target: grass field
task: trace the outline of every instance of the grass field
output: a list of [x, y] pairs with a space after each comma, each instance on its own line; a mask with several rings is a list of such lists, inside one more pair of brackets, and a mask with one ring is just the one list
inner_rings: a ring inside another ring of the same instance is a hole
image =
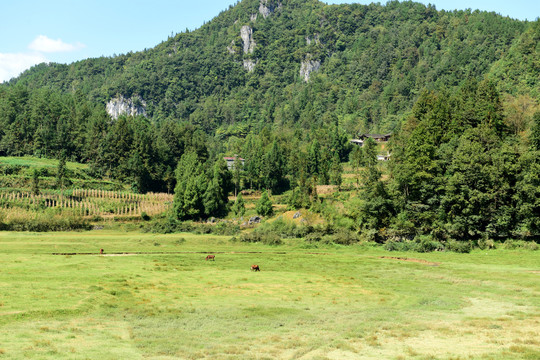
[[[59, 161], [55, 159], [38, 158], [36, 157], [27, 156], [25, 157], [0, 157], [0, 164], [21, 166], [24, 167], [30, 167], [35, 168], [39, 167], [50, 168], [57, 168]], [[67, 168], [73, 170], [80, 170], [84, 169], [88, 167], [88, 165], [74, 162], [67, 162], [66, 165]]]
[[[0, 233], [0, 359], [378, 359], [540, 359], [540, 252], [503, 250], [475, 251], [469, 254], [441, 253], [392, 253], [366, 246], [306, 248], [300, 240], [277, 247], [230, 242], [228, 237], [185, 234], [163, 235], [102, 231], [55, 233]], [[207, 252], [216, 254], [216, 262], [204, 261]], [[250, 264], [260, 264], [261, 272], [250, 272]], [[92, 253], [88, 255], [51, 255], [54, 253]], [[96, 255], [101, 247], [107, 256]]]

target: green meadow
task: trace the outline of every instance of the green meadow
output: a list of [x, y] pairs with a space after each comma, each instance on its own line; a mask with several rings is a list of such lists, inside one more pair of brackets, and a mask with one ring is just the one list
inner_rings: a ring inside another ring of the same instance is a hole
[[[0, 232], [0, 359], [374, 359], [540, 359], [540, 252], [517, 250], [475, 250], [469, 254], [445, 253], [396, 253], [365, 245], [307, 247], [302, 240], [292, 240], [279, 247], [233, 242], [230, 237], [186, 234], [162, 235], [102, 230], [83, 232], [47, 233]], [[204, 261], [207, 253], [216, 254], [216, 261]], [[252, 264], [259, 264], [261, 272], [249, 271]], [[105, 255], [97, 255], [101, 247]]]

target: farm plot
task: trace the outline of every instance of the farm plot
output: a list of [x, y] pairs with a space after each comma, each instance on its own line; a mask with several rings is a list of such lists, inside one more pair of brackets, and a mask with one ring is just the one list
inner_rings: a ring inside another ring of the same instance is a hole
[[0, 192], [0, 209], [5, 213], [13, 212], [17, 213], [23, 211], [29, 212], [50, 209], [56, 209], [61, 212], [65, 212], [70, 215], [81, 216], [113, 216], [117, 217], [128, 216], [140, 216], [143, 212], [149, 215], [159, 214], [167, 210], [172, 206], [173, 194], [157, 193], [137, 194], [125, 192], [88, 189], [73, 189], [66, 191], [44, 191], [37, 195], [27, 192], [14, 191], [6, 192]]

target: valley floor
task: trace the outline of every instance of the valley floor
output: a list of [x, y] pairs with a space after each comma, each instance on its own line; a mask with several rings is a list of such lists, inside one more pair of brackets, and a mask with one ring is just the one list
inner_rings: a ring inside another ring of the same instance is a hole
[[[303, 241], [292, 241], [278, 247], [232, 242], [225, 236], [183, 234], [161, 235], [100, 230], [84, 232], [48, 233], [0, 232], [0, 359], [395, 359], [536, 359], [540, 357], [540, 251], [476, 250], [469, 254], [443, 253], [396, 253], [365, 246], [307, 248]], [[215, 261], [204, 261], [207, 253], [216, 254]], [[249, 271], [252, 264], [260, 265], [261, 272]], [[97, 254], [102, 247], [105, 257]]]

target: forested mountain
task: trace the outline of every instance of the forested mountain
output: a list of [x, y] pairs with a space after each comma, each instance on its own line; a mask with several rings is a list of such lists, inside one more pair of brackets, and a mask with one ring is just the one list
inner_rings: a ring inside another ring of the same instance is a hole
[[[495, 62], [499, 62], [493, 74], [502, 74], [509, 66], [514, 81], [526, 83], [519, 91], [527, 93], [538, 84], [538, 68], [533, 59], [538, 41], [538, 30], [531, 24], [503, 17], [493, 13], [474, 11], [437, 11], [434, 7], [412, 2], [363, 5], [327, 5], [315, 0], [243, 0], [195, 31], [180, 33], [152, 49], [108, 58], [89, 59], [69, 65], [43, 64], [35, 67], [10, 83], [26, 86], [30, 89], [45, 88], [66, 93], [79, 93], [93, 103], [104, 104], [114, 97], [138, 98], [147, 104], [146, 110], [149, 117], [155, 120], [172, 119], [199, 125], [210, 134], [217, 130], [221, 133], [236, 132], [228, 125], [242, 123], [252, 126], [259, 123], [298, 126], [310, 129], [336, 116], [347, 131], [366, 130], [392, 131], [402, 114], [409, 110], [423, 88], [435, 89], [445, 86], [457, 86], [469, 77], [484, 77]], [[524, 68], [531, 72], [528, 81], [519, 79]], [[313, 69], [306, 83], [305, 69]], [[514, 60], [521, 55], [527, 58], [524, 62]]]
[[[382, 183], [371, 150], [350, 154], [353, 168], [366, 167], [362, 200], [347, 212], [357, 229], [398, 229], [396, 233], [412, 231], [474, 238], [487, 233], [538, 234], [540, 226], [535, 216], [540, 210], [539, 157], [540, 21], [522, 22], [492, 13], [476, 11], [440, 11], [420, 3], [391, 1], [384, 5], [327, 5], [316, 0], [242, 0], [195, 31], [178, 33], [154, 48], [135, 53], [80, 61], [72, 64], [40, 64], [0, 87], [0, 155], [59, 157], [90, 163], [92, 175], [111, 177], [131, 184], [136, 191], [176, 189], [187, 197], [174, 206], [179, 217], [196, 218], [224, 212], [231, 181], [219, 159], [224, 155], [240, 154], [247, 161], [241, 175], [233, 175], [235, 186], [278, 191], [292, 189], [291, 207], [313, 207], [315, 184], [341, 184], [341, 163], [349, 160], [348, 138], [359, 132], [395, 132], [389, 181]], [[134, 116], [109, 116], [123, 106], [128, 107]], [[477, 176], [473, 184], [458, 175], [464, 172]]]

